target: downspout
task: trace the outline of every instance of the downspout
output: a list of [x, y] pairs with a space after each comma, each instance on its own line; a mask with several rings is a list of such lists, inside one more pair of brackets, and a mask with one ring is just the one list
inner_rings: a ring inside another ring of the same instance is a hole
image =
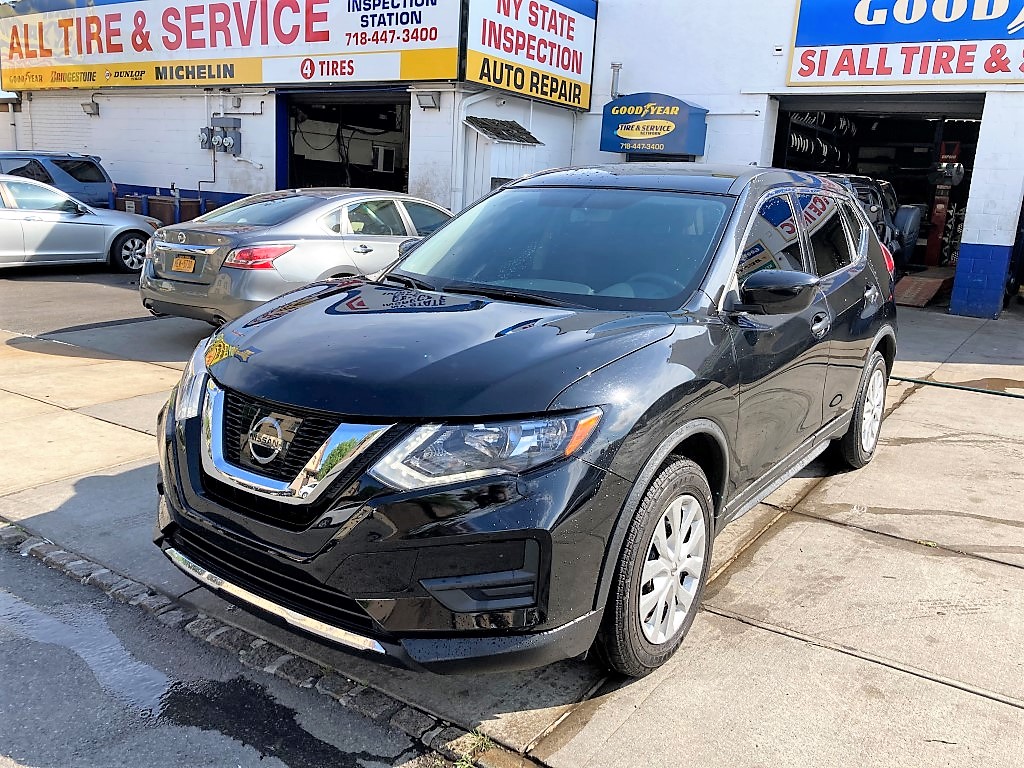
[[465, 121], [469, 107], [491, 97], [492, 93], [488, 91], [483, 91], [463, 98], [457, 111], [457, 118], [453, 127], [454, 137], [454, 149], [452, 183], [452, 211], [458, 213], [465, 205], [465, 170], [466, 136]]

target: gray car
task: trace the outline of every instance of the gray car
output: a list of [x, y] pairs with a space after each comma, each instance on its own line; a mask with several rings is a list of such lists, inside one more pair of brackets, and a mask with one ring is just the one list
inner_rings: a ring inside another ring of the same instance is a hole
[[107, 262], [118, 271], [137, 272], [142, 268], [147, 241], [161, 224], [158, 219], [107, 209], [93, 208], [49, 185], [22, 177], [0, 174], [0, 266], [9, 266], [87, 262]]
[[218, 325], [238, 317], [274, 297], [319, 279], [370, 274], [397, 260], [401, 242], [429, 234], [452, 218], [452, 213], [430, 202], [399, 193], [349, 188], [318, 188], [277, 191], [245, 198], [186, 223], [161, 228], [153, 238], [140, 280], [141, 301], [151, 312], [198, 319]]

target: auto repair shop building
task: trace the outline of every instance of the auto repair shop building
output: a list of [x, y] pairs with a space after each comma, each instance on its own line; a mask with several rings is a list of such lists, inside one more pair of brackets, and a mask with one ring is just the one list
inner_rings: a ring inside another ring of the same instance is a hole
[[924, 223], [914, 260], [956, 274], [951, 311], [991, 318], [1001, 310], [1010, 259], [1019, 248], [1024, 157], [1019, 148], [1024, 122], [1024, 0], [741, 0], [731, 3], [681, 3], [671, 0], [545, 0], [136, 0], [24, 0], [0, 7], [0, 87], [19, 96], [15, 104], [0, 100], [0, 148], [82, 151], [100, 155], [122, 192], [168, 191], [217, 203], [234, 196], [292, 186], [348, 184], [410, 191], [458, 210], [506, 180], [549, 167], [640, 159], [785, 165], [799, 170], [862, 173], [891, 181], [902, 203], [921, 207]]

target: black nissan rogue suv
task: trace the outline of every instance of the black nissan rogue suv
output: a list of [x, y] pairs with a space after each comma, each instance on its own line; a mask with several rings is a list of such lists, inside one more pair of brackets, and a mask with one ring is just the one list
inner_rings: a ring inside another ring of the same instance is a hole
[[674, 164], [632, 164], [545, 172], [505, 186], [404, 252], [400, 261], [373, 280], [329, 280], [286, 294], [226, 326], [198, 347], [161, 416], [158, 545], [186, 574], [247, 609], [365, 656], [438, 672], [534, 667], [594, 650], [607, 665], [627, 675], [644, 675], [670, 658], [693, 621], [708, 574], [714, 536], [830, 446], [852, 467], [864, 466], [875, 453], [896, 345], [892, 265], [856, 200], [835, 182], [784, 170]]

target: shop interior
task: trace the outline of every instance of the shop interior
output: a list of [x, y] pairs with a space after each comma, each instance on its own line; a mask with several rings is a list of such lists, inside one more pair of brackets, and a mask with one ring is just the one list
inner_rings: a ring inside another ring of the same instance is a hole
[[[866, 176], [891, 184], [882, 186], [895, 194], [893, 213], [901, 206], [914, 206], [920, 210], [918, 237], [914, 246], [908, 246], [902, 256], [902, 271], [911, 276], [929, 269], [931, 275], [952, 277], [958, 255], [984, 105], [984, 95], [942, 95], [895, 96], [878, 94], [858, 97], [802, 96], [781, 98], [774, 162], [778, 166], [811, 172]], [[909, 219], [909, 212], [902, 213], [900, 223]]]
[[317, 92], [284, 95], [288, 99], [289, 137], [288, 187], [364, 187], [402, 192], [408, 190], [409, 124], [409, 95], [403, 90]]

